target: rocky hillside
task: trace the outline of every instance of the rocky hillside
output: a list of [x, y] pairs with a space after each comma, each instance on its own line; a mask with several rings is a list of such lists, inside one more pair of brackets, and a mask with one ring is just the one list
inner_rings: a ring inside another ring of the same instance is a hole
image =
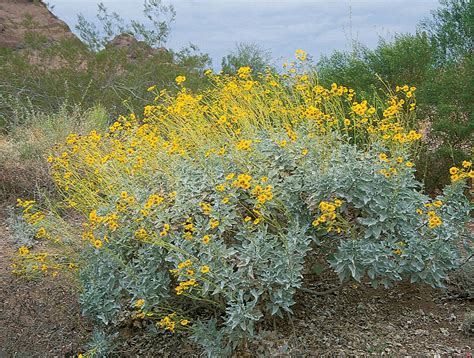
[[53, 42], [65, 39], [79, 40], [72, 32], [66, 23], [55, 16], [47, 7], [43, 1], [33, 0], [0, 0], [0, 47], [6, 47], [16, 49], [21, 49], [25, 47], [29, 34], [35, 34], [40, 36], [48, 42]]

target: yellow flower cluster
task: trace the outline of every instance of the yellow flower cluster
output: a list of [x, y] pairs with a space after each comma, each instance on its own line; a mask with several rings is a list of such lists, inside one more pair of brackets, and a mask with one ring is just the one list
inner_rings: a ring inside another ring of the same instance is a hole
[[342, 207], [343, 201], [339, 199], [335, 199], [333, 202], [321, 201], [319, 205], [319, 209], [321, 213], [312, 223], [313, 227], [318, 227], [322, 224], [326, 224], [326, 232], [336, 231], [338, 233], [342, 233], [342, 228], [338, 225], [337, 220], [337, 214], [336, 212], [337, 208]]
[[431, 203], [429, 202], [424, 204], [424, 208], [428, 209], [428, 210], [425, 214], [425, 210], [420, 208], [416, 209], [416, 212], [420, 215], [424, 215], [426, 214], [428, 221], [427, 221], [429, 229], [433, 229], [442, 225], [443, 221], [442, 221], [441, 217], [439, 217], [435, 210], [431, 210], [432, 208], [436, 209], [440, 208], [444, 205], [442, 201], [441, 200], [437, 200]]
[[186, 77], [181, 75], [179, 76], [177, 76], [175, 80], [178, 85], [180, 85], [184, 82], [186, 81]]
[[237, 72], [239, 78], [244, 79], [246, 79], [251, 76], [250, 75], [252, 70], [251, 67], [245, 66], [244, 67], [240, 67]]
[[150, 195], [147, 201], [144, 205], [144, 209], [151, 209], [153, 206], [161, 204], [164, 200], [165, 199], [161, 196], [155, 194], [151, 194], [153, 195]]
[[302, 61], [306, 61], [307, 57], [307, 53], [303, 50], [302, 49], [298, 49], [297, 51], [296, 49], [295, 55], [298, 60]]
[[192, 218], [188, 218], [183, 224], [184, 231], [184, 235], [183, 238], [188, 241], [193, 239], [193, 234], [194, 233], [196, 229], [193, 222], [192, 223]]
[[410, 161], [405, 161], [404, 157], [403, 156], [399, 156], [393, 159], [389, 158], [387, 154], [385, 153], [380, 153], [378, 157], [381, 162], [384, 162], [391, 165], [387, 168], [389, 169], [384, 168], [379, 171], [379, 173], [383, 175], [387, 178], [389, 178], [392, 176], [397, 175], [399, 170], [400, 170], [404, 167], [408, 168], [412, 168], [414, 165], [414, 163]]
[[158, 324], [160, 328], [173, 332], [175, 331], [176, 322], [174, 320], [176, 313], [172, 313], [172, 314], [166, 316], [161, 319]]
[[204, 202], [202, 202], [198, 205], [200, 205], [201, 209], [204, 214], [205, 215], [209, 216], [210, 215], [212, 210], [212, 206], [208, 203]]
[[468, 178], [474, 179], [474, 172], [471, 168], [472, 166], [472, 162], [470, 161], [463, 161], [462, 165], [460, 168], [456, 167], [451, 167], [449, 171], [451, 176], [451, 181], [454, 182]]
[[26, 246], [22, 246], [17, 250], [19, 251], [19, 255], [22, 256], [26, 256], [30, 252], [28, 248]]
[[21, 207], [23, 208], [22, 213], [23, 218], [31, 225], [35, 225], [42, 221], [45, 217], [45, 214], [41, 211], [33, 211], [34, 207], [35, 201], [25, 201], [21, 199], [17, 199], [17, 207]]
[[211, 229], [215, 229], [216, 228], [220, 225], [220, 221], [216, 219], [212, 218], [211, 218], [209, 222], [209, 225]]
[[232, 186], [237, 188], [241, 188], [245, 190], [249, 189], [251, 186], [252, 177], [250, 175], [246, 174], [239, 174], [237, 178], [232, 184]]
[[251, 191], [252, 195], [256, 197], [259, 204], [263, 205], [267, 201], [268, 201], [272, 200], [273, 196], [272, 189], [274, 188], [270, 185], [269, 185], [264, 188], [260, 185], [256, 185]]
[[164, 225], [163, 223], [163, 228], [160, 232], [160, 237], [163, 237], [168, 235], [170, 229], [170, 225], [166, 223]]
[[148, 238], [149, 236], [148, 232], [143, 228], [138, 229], [140, 230], [135, 231], [135, 236], [137, 239], [144, 240]]
[[198, 284], [196, 280], [194, 279], [189, 279], [189, 280], [181, 282], [179, 284], [175, 289], [177, 295], [181, 295], [182, 294], [193, 287], [198, 286]]
[[241, 140], [236, 144], [236, 148], [239, 150], [248, 150], [250, 149], [252, 144], [252, 140]]
[[[413, 97], [416, 90], [416, 87], [412, 86], [410, 87], [407, 85], [403, 85], [405, 86], [396, 86], [396, 92], [404, 92], [406, 97], [407, 98], [411, 98]], [[410, 106], [410, 110], [414, 110], [415, 104], [416, 103], [412, 103]]]
[[428, 214], [428, 227], [432, 229], [437, 227], [441, 225], [442, 223], [442, 219], [438, 216], [437, 216], [435, 211], [428, 211], [427, 216]]
[[57, 277], [61, 272], [65, 272], [68, 270], [77, 270], [77, 265], [72, 262], [66, 262], [60, 258], [56, 258], [55, 255], [51, 255], [47, 253], [38, 253], [34, 254], [28, 247], [24, 245], [18, 248], [18, 257], [14, 259], [14, 263], [12, 265], [12, 273], [20, 275], [33, 275], [38, 274], [47, 275], [51, 274], [51, 277]]
[[143, 299], [138, 299], [136, 302], [135, 300], [134, 307], [139, 308], [140, 308], [145, 304], [145, 300]]

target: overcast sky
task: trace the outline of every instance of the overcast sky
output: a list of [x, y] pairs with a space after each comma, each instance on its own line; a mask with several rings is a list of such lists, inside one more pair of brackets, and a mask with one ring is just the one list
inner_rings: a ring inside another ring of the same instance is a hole
[[[177, 50], [192, 43], [212, 57], [214, 66], [219, 67], [221, 58], [232, 50], [236, 42], [254, 42], [270, 50], [277, 63], [292, 57], [295, 50], [300, 48], [305, 50], [317, 59], [323, 54], [329, 54], [335, 50], [346, 50], [350, 48], [351, 39], [360, 41], [372, 48], [376, 46], [379, 36], [387, 38], [396, 33], [414, 32], [419, 21], [430, 15], [430, 11], [438, 7], [438, 0], [253, 0], [176, 0], [164, 2], [173, 4], [177, 13], [175, 21], [172, 25], [171, 35], [166, 46]], [[69, 24], [72, 30], [77, 22], [77, 14], [81, 13], [91, 20], [95, 18], [97, 0], [46, 0], [50, 5], [54, 5], [53, 12]], [[103, 0], [104, 5], [111, 11], [116, 11], [126, 19], [141, 19], [142, 0]]]

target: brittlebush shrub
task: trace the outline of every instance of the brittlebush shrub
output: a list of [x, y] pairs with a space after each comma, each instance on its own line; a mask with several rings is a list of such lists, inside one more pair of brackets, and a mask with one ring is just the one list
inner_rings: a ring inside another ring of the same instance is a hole
[[[325, 260], [342, 281], [367, 279], [374, 285], [390, 286], [404, 279], [441, 287], [448, 271], [458, 265], [458, 248], [465, 235], [464, 223], [468, 218], [469, 207], [463, 194], [466, 178], [473, 174], [467, 161], [440, 196], [432, 200], [424, 194], [414, 176], [413, 161], [421, 134], [407, 125], [414, 122], [414, 88], [402, 86], [397, 93], [371, 103], [357, 98], [354, 91], [336, 84], [327, 89], [313, 82], [316, 76], [304, 72], [305, 52], [297, 51], [297, 61], [289, 66], [286, 74], [264, 73], [253, 79], [250, 68], [242, 67], [235, 76], [207, 74], [214, 86], [197, 95], [185, 87], [186, 77], [176, 77], [180, 90], [176, 96], [152, 87], [148, 89], [155, 99], [142, 113], [121, 117], [105, 132], [93, 131], [87, 136], [72, 135], [49, 158], [53, 178], [65, 201], [54, 212], [39, 209], [34, 202], [19, 201], [27, 221], [36, 227], [39, 240], [55, 241], [73, 255], [66, 261], [44, 256], [39, 264], [33, 252], [22, 246], [16, 272], [40, 271], [58, 275], [64, 266], [78, 267], [82, 287], [81, 296], [84, 312], [105, 324], [115, 325], [127, 319], [138, 319], [157, 330], [189, 333], [211, 356], [222, 357], [259, 333], [261, 322], [273, 316], [291, 312], [297, 290], [303, 287], [308, 262]], [[72, 212], [82, 219], [81, 225], [70, 226], [55, 213]]]

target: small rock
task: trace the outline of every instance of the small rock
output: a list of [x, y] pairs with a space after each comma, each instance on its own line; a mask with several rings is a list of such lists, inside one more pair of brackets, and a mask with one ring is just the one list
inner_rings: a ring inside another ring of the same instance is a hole
[[415, 335], [427, 335], [428, 333], [428, 331], [423, 329], [418, 329], [414, 331]]

